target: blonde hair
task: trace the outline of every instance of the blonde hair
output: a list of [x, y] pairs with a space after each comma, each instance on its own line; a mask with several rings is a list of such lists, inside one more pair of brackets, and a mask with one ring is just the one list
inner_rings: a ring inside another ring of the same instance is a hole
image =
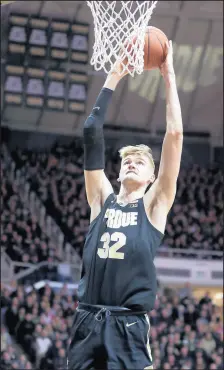
[[129, 155], [145, 155], [149, 158], [150, 162], [152, 165], [154, 170], [155, 170], [155, 166], [153, 158], [151, 149], [146, 145], [142, 144], [133, 146], [131, 145], [123, 147], [119, 150], [120, 158], [123, 159], [127, 157]]

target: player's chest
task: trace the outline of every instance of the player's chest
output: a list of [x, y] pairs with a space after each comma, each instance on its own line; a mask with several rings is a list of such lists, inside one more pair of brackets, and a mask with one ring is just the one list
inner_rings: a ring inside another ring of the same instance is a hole
[[138, 204], [132, 204], [129, 208], [125, 207], [125, 209], [108, 208], [105, 213], [103, 222], [105, 223], [107, 228], [109, 229], [120, 230], [124, 229], [128, 232], [135, 231], [140, 225], [140, 213], [138, 208]]
[[113, 207], [108, 208], [105, 213], [103, 219], [99, 220], [89, 234], [88, 234], [84, 250], [84, 262], [88, 265], [91, 261], [91, 256], [95, 255], [98, 261], [102, 260], [112, 261], [126, 260], [133, 257], [139, 251], [143, 252], [144, 248], [148, 248], [148, 245], [144, 246], [143, 245], [147, 244], [145, 239], [147, 239], [144, 230], [144, 221], [142, 220], [142, 216], [139, 211], [139, 207], [134, 204], [132, 207], [125, 207], [125, 209], [117, 209]]
[[103, 232], [100, 237], [97, 247], [97, 256], [102, 259], [107, 258], [111, 259], [118, 260], [124, 259], [133, 254], [139, 243], [141, 238], [141, 227], [140, 216], [137, 208], [132, 207], [134, 208], [130, 210], [125, 210], [110, 208], [108, 208], [105, 214], [104, 221], [104, 228]]

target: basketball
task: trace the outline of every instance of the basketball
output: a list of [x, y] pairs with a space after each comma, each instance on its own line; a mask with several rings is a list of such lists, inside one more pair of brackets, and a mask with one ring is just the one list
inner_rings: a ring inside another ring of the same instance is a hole
[[166, 35], [159, 29], [155, 27], [151, 26], [150, 25], [147, 29], [145, 36], [144, 57], [144, 69], [146, 70], [150, 70], [154, 69], [159, 68], [164, 61], [165, 61], [167, 54], [167, 49], [166, 42], [168, 42], [168, 39]]
[[[144, 57], [144, 70], [150, 70], [154, 69], [159, 68], [166, 58], [167, 54], [167, 49], [166, 42], [168, 42], [168, 38], [161, 30], [157, 28], [152, 26], [148, 26], [145, 34]], [[126, 49], [128, 53], [133, 59], [134, 63], [136, 59], [136, 52], [134, 46], [138, 37], [134, 36], [133, 37], [131, 42], [126, 41], [122, 50]], [[128, 62], [130, 71], [133, 66], [129, 61], [127, 57], [122, 61], [125, 66]]]

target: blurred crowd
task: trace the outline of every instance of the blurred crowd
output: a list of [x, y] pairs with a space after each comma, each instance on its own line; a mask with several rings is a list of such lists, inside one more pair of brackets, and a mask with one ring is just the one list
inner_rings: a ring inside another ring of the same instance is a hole
[[[8, 286], [4, 284], [1, 288], [1, 298], [3, 302], [2, 306], [4, 309], [4, 322], [9, 334], [20, 346], [26, 355], [26, 361], [21, 365], [21, 359], [13, 352], [9, 353], [6, 347], [2, 347], [1, 366], [2, 370], [11, 368], [16, 369], [53, 369], [58, 370], [66, 368], [66, 354], [72, 322], [77, 300], [75, 295], [72, 295], [65, 286], [58, 292], [53, 291], [48, 285], [38, 291], [34, 289], [30, 292], [26, 293], [24, 285], [15, 285], [13, 290]], [[27, 367], [27, 363], [31, 363], [33, 367]]]
[[[2, 284], [1, 291], [2, 308], [4, 312], [4, 323], [8, 331], [2, 328], [1, 369], [37, 369], [61, 370], [66, 368], [66, 353], [69, 343], [74, 312], [77, 306], [77, 300], [75, 292], [71, 292], [65, 284], [59, 291], [55, 291], [48, 285], [38, 290], [33, 289], [27, 294], [24, 286], [14, 284], [14, 289]], [[223, 370], [223, 325], [221, 308], [214, 305], [208, 293], [200, 299], [193, 297], [189, 288], [184, 295], [180, 295], [178, 291], [159, 292], [154, 309], [150, 314], [151, 327], [150, 332], [150, 341], [154, 364], [154, 369], [199, 370]], [[10, 337], [14, 338], [24, 351], [24, 354], [18, 354], [12, 346]]]
[[189, 294], [180, 298], [177, 294], [170, 297], [159, 293], [154, 309], [150, 314], [151, 329], [150, 332], [150, 339], [155, 369], [200, 370], [210, 370], [215, 369], [219, 370], [223, 369], [223, 324], [221, 318], [221, 309], [213, 304], [208, 293], [200, 299], [198, 299]]
[[[89, 208], [87, 204], [84, 185], [83, 168], [83, 152], [79, 142], [75, 141], [69, 146], [63, 146], [55, 145], [50, 153], [40, 153], [19, 149], [12, 153], [18, 168], [22, 170], [27, 179], [46, 206], [48, 211], [60, 226], [68, 239], [81, 255], [83, 245], [89, 222]], [[190, 169], [182, 169], [179, 176], [175, 202], [169, 215], [163, 246], [182, 249], [192, 248], [207, 251], [221, 251], [223, 247], [223, 195], [222, 191], [223, 177], [221, 169], [215, 168], [204, 169], [196, 165]], [[106, 166], [106, 173], [116, 193], [119, 187], [117, 180], [120, 166], [118, 154], [108, 148]]]
[[10, 182], [4, 160], [1, 160], [1, 248], [9, 255], [12, 260], [20, 262], [35, 264], [42, 261], [46, 261], [51, 262], [60, 260], [57, 248], [49, 239], [45, 233], [44, 228], [40, 228], [35, 215], [31, 214], [29, 210], [22, 201], [19, 193], [17, 181]]
[[22, 369], [26, 370], [30, 369], [34, 369], [32, 364], [29, 360], [26, 354], [22, 353], [18, 349], [16, 345], [14, 345], [11, 337], [9, 333], [7, 328], [3, 325], [1, 325], [1, 363], [0, 361], [1, 370]]
[[171, 210], [166, 230], [166, 235], [164, 243], [173, 248], [189, 248], [219, 251], [223, 249], [223, 187], [223, 174], [221, 169], [215, 168], [206, 169], [195, 166], [189, 170], [182, 169], [178, 178], [177, 193], [174, 205]]

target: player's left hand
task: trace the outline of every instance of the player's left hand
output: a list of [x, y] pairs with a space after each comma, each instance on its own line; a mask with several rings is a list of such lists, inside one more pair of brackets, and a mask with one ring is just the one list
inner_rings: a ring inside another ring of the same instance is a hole
[[160, 70], [160, 71], [162, 75], [165, 80], [169, 79], [169, 77], [175, 76], [175, 74], [173, 64], [173, 51], [172, 42], [170, 39], [170, 41], [166, 43], [167, 49], [168, 50], [167, 55], [165, 62], [161, 65]]

